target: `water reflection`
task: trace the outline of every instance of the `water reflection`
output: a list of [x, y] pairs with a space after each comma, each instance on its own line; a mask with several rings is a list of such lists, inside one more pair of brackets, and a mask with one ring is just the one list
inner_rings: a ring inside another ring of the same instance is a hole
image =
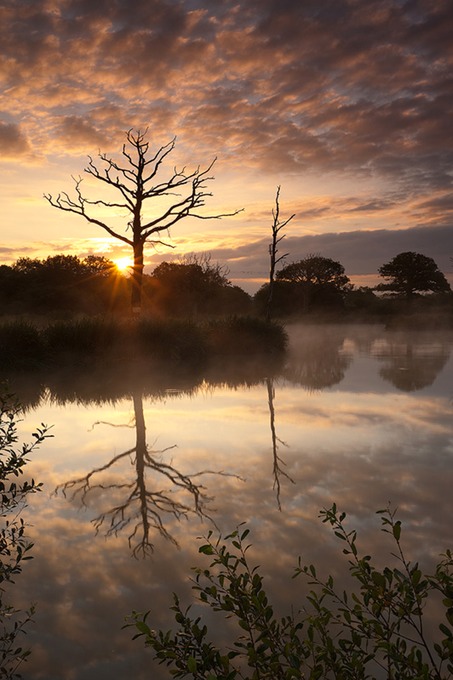
[[289, 360], [285, 367], [284, 374], [285, 378], [312, 391], [322, 390], [334, 386], [342, 381], [346, 371], [351, 362], [351, 356], [341, 352], [344, 344], [346, 331], [341, 327], [326, 326], [317, 327], [303, 327], [292, 332], [292, 344]]
[[[448, 360], [453, 339], [421, 338], [371, 328], [326, 327], [293, 329], [291, 351], [284, 371], [249, 366], [216, 366], [202, 375], [138, 373], [136, 385], [126, 376], [123, 383], [107, 375], [43, 376], [39, 388], [23, 381], [21, 387], [32, 401], [40, 399], [36, 412], [27, 414], [26, 421], [55, 423], [54, 437], [31, 464], [30, 473], [50, 490], [71, 480], [81, 487], [74, 504], [59, 496], [36, 495], [31, 510], [35, 557], [24, 574], [23, 601], [38, 601], [36, 623], [28, 638], [33, 651], [24, 673], [29, 680], [128, 680], [165, 679], [166, 668], [150, 668], [150, 658], [139, 642], [131, 642], [129, 631], [121, 631], [125, 615], [133, 609], [152, 609], [152, 627], [170, 628], [171, 590], [181, 593], [184, 602], [189, 602], [191, 565], [206, 565], [197, 554], [197, 536], [207, 533], [210, 525], [203, 524], [190, 491], [173, 487], [186, 495], [167, 494], [190, 508], [191, 522], [180, 522], [172, 513], [163, 513], [165, 529], [180, 546], [179, 553], [149, 520], [148, 542], [156, 548], [151, 559], [132, 561], [126, 538], [136, 530], [131, 547], [140, 546], [144, 533], [141, 495], [171, 488], [173, 482], [149, 462], [166, 463], [195, 484], [206, 482], [205, 496], [217, 498], [204, 506], [225, 534], [244, 520], [252, 527], [253, 563], [260, 564], [276, 606], [282, 611], [301, 605], [303, 585], [297, 582], [297, 593], [288, 584], [299, 554], [325, 571], [335, 571], [342, 556], [317, 520], [318, 510], [334, 501], [352, 516], [351, 527], [360, 527], [361, 547], [368, 553], [388, 559], [384, 540], [370, 525], [380, 525], [373, 513], [391, 501], [407, 528], [404, 539], [408, 554], [428, 565], [451, 544], [451, 480], [453, 445], [451, 389], [453, 362]], [[412, 343], [414, 373], [433, 363], [439, 372], [429, 389], [405, 391], [381, 374], [382, 369], [405, 360], [407, 343]], [[92, 516], [106, 515], [97, 537], [78, 505], [87, 476], [90, 487], [86, 503]], [[111, 529], [111, 511], [122, 506], [128, 521], [115, 540], [103, 541], [103, 533]], [[244, 482], [233, 476], [197, 477], [196, 472], [215, 469], [236, 473]], [[320, 365], [321, 377], [313, 376], [314, 365]]]
[[410, 392], [422, 389], [433, 384], [435, 380], [446, 364], [450, 356], [451, 346], [445, 341], [433, 342], [431, 338], [429, 340], [425, 337], [416, 336], [411, 338], [397, 337], [388, 342], [386, 346], [381, 346], [379, 359], [386, 364], [380, 369], [380, 374], [384, 380], [388, 380], [398, 389], [405, 392]]
[[280, 446], [288, 447], [288, 444], [283, 441], [277, 436], [276, 426], [275, 405], [274, 407], [275, 393], [274, 382], [272, 378], [267, 378], [266, 383], [268, 398], [270, 424], [272, 448], [273, 460], [273, 474], [274, 480], [273, 487], [276, 494], [278, 509], [281, 510], [281, 477], [285, 478], [294, 484], [295, 483], [291, 476], [285, 471], [284, 467], [286, 464], [279, 454], [279, 450]]
[[133, 395], [134, 428], [136, 436], [134, 447], [113, 456], [109, 461], [93, 469], [85, 475], [67, 481], [57, 487], [56, 492], [60, 491], [72, 501], [79, 501], [83, 507], [100, 504], [108, 497], [111, 504], [91, 520], [97, 533], [104, 529], [107, 537], [115, 535], [124, 530], [129, 530], [128, 541], [134, 557], [150, 555], [154, 550], [153, 531], [177, 546], [178, 542], [167, 528], [169, 517], [177, 520], [188, 519], [192, 514], [215, 523], [206, 508], [212, 499], [207, 493], [206, 488], [195, 480], [207, 475], [229, 475], [222, 471], [205, 470], [190, 474], [185, 474], [163, 459], [176, 445], [157, 451], [150, 449], [147, 444], [143, 400], [143, 395], [138, 392]]

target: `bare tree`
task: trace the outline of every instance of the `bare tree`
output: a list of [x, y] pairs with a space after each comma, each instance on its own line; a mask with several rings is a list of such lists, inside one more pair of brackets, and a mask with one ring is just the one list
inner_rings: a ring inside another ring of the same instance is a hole
[[[206, 198], [213, 195], [206, 190], [207, 183], [215, 178], [210, 173], [216, 159], [203, 171], [199, 167], [189, 173], [185, 167], [179, 170], [174, 168], [169, 178], [162, 180], [160, 173], [163, 162], [174, 149], [176, 138], [159, 148], [154, 154], [150, 152], [150, 144], [147, 140], [148, 129], [144, 133], [128, 130], [121, 154], [125, 159], [122, 164], [103, 153], [98, 153], [102, 166], [98, 167], [91, 156], [85, 172], [117, 192], [118, 202], [101, 199], [92, 200], [85, 197], [81, 189], [82, 178], [74, 178], [76, 195], [73, 199], [65, 191], [55, 197], [45, 193], [46, 198], [53, 207], [79, 215], [91, 224], [97, 225], [113, 237], [130, 246], [133, 250], [134, 263], [132, 269], [132, 311], [138, 314], [141, 310], [145, 242], [174, 247], [160, 238], [161, 232], [167, 232], [174, 224], [187, 217], [202, 219], [216, 219], [236, 215], [240, 210], [229, 213], [204, 216], [197, 211], [205, 205]], [[125, 231], [131, 230], [130, 237], [106, 223], [96, 212], [96, 208], [107, 208], [127, 212]], [[144, 216], [145, 206], [150, 199], [154, 199], [153, 208], [159, 210], [150, 216]]]
[[280, 190], [280, 185], [277, 188], [275, 203], [275, 208], [272, 212], [273, 217], [272, 230], [272, 241], [269, 247], [270, 263], [269, 286], [269, 294], [267, 306], [266, 318], [269, 322], [271, 318], [271, 311], [274, 288], [275, 276], [275, 269], [277, 264], [288, 256], [288, 252], [277, 258], [278, 248], [278, 244], [282, 241], [285, 236], [285, 234], [280, 235], [280, 231], [292, 220], [295, 215], [294, 214], [284, 221], [280, 221], [280, 208], [279, 204]]

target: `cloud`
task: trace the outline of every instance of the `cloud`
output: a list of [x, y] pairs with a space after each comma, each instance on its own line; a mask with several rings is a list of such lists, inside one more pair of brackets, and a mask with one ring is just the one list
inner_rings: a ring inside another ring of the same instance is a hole
[[28, 140], [26, 136], [17, 124], [0, 121], [0, 160], [15, 160], [29, 156], [31, 150]]
[[72, 0], [56, 4], [42, 0], [31, 7], [13, 3], [3, 11], [2, 46], [5, 58], [4, 82], [10, 93], [2, 105], [13, 114], [21, 105], [26, 128], [34, 129], [33, 112], [40, 107], [49, 117], [38, 121], [43, 134], [53, 137], [57, 118], [89, 115], [94, 125], [97, 109], [117, 106], [112, 126], [157, 115], [162, 133], [187, 131], [202, 149], [221, 137], [226, 157], [241, 148], [242, 162], [264, 170], [368, 171], [410, 185], [451, 186], [451, 113], [451, 49], [447, 41], [453, 19], [442, 3], [418, 6], [387, 0], [367, 3], [366, 11], [358, 0], [339, 6], [331, 3], [255, 1], [240, 8], [230, 1], [214, 5], [203, 2], [173, 3], [161, 0], [93, 4], [82, 0]]

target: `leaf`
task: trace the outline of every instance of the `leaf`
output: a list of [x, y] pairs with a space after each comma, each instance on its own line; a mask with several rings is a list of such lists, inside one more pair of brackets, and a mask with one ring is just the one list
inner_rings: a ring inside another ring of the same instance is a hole
[[187, 666], [190, 673], [195, 674], [197, 671], [197, 663], [196, 659], [193, 656], [189, 656], [187, 662]]
[[201, 553], [208, 555], [212, 555], [214, 554], [214, 550], [212, 545], [208, 544], [204, 544], [206, 545], [201, 546], [198, 551]]
[[402, 522], [398, 521], [393, 525], [392, 533], [393, 531], [393, 535], [396, 541], [398, 541], [400, 540], [401, 530], [401, 523]]

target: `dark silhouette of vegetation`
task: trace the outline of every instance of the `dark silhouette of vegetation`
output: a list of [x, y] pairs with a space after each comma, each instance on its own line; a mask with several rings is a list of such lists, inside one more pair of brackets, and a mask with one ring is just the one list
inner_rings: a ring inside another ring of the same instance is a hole
[[[277, 272], [272, 294], [273, 308], [278, 316], [297, 316], [321, 310], [339, 311], [343, 309], [346, 294], [352, 287], [342, 265], [334, 260], [317, 255], [309, 255], [307, 258], [287, 265]], [[269, 284], [265, 284], [255, 295], [255, 302], [259, 310], [262, 309], [266, 313], [269, 296]]]
[[[322, 577], [316, 565], [299, 563], [293, 576], [305, 578], [311, 590], [304, 595], [295, 589], [292, 611], [283, 617], [277, 616], [264, 587], [264, 579], [258, 567], [250, 564], [247, 540], [249, 530], [242, 525], [224, 538], [215, 539], [210, 531], [198, 551], [209, 560], [208, 566], [194, 568], [193, 587], [197, 602], [227, 617], [235, 626], [233, 643], [221, 649], [212, 639], [216, 624], [210, 616], [204, 624], [203, 614], [193, 616], [191, 607], [183, 607], [177, 595], [172, 599], [176, 630], [166, 631], [152, 629], [152, 615], [133, 612], [129, 623], [152, 651], [155, 661], [168, 666], [171, 677], [213, 680], [248, 680], [333, 679], [362, 680], [379, 677], [398, 680], [445, 680], [453, 676], [453, 558], [450, 549], [441, 557], [432, 573], [422, 571], [419, 563], [410, 561], [403, 550], [401, 522], [390, 507], [379, 511], [383, 529], [392, 539], [391, 564], [378, 567], [370, 555], [359, 553], [356, 530], [346, 527], [346, 513], [339, 513], [335, 505], [319, 514], [323, 522], [330, 525], [348, 560], [349, 587], [337, 586], [335, 576]], [[425, 613], [427, 605], [435, 605], [434, 613], [437, 630], [432, 630], [433, 638], [427, 632], [428, 621]]]
[[[180, 171], [174, 168], [164, 180], [161, 175], [162, 165], [175, 146], [175, 139], [151, 153], [146, 132], [128, 130], [122, 150], [122, 163], [103, 153], [99, 154], [100, 168], [90, 156], [85, 172], [106, 186], [116, 199], [88, 199], [82, 193], [80, 177], [75, 180], [75, 197], [71, 198], [65, 191], [56, 197], [44, 195], [51, 205], [63, 211], [79, 215], [89, 223], [98, 226], [110, 235], [131, 247], [133, 251], [134, 263], [132, 269], [132, 295], [131, 302], [133, 312], [140, 313], [141, 309], [145, 243], [173, 247], [161, 237], [181, 220], [190, 217], [201, 219], [217, 219], [235, 215], [238, 211], [222, 214], [206, 215], [198, 211], [205, 206], [206, 199], [212, 195], [206, 189], [207, 183], [215, 179], [210, 174], [216, 159], [202, 171], [199, 167], [189, 173], [184, 166]], [[105, 222], [101, 212], [106, 208], [125, 211], [127, 216], [123, 232]], [[146, 212], [150, 202], [152, 212]]]
[[289, 253], [286, 253], [277, 257], [278, 251], [278, 245], [284, 238], [286, 234], [280, 234], [281, 230], [293, 219], [294, 214], [282, 222], [280, 219], [280, 207], [279, 203], [280, 191], [280, 185], [277, 189], [275, 201], [275, 208], [272, 212], [273, 219], [272, 228], [272, 240], [269, 246], [270, 263], [269, 282], [269, 293], [266, 314], [267, 321], [271, 320], [272, 310], [273, 294], [275, 282], [275, 274], [276, 266], [286, 258]]
[[[272, 316], [281, 319], [302, 318], [312, 321], [339, 321], [376, 322], [391, 325], [445, 327], [453, 325], [453, 294], [440, 271], [434, 277], [438, 291], [428, 294], [417, 294], [411, 285], [410, 305], [406, 304], [407, 296], [402, 287], [391, 296], [380, 294], [393, 288], [393, 283], [381, 284], [374, 289], [352, 286], [340, 263], [318, 255], [287, 265], [275, 274], [270, 298], [270, 283], [263, 284], [253, 298], [238, 286], [232, 285], [225, 266], [211, 262], [210, 255], [190, 255], [179, 261], [163, 262], [150, 274], [143, 275], [141, 308], [144, 316], [159, 319], [187, 319], [199, 321], [234, 316], [269, 316], [269, 302], [271, 298]], [[129, 316], [132, 279], [122, 274], [112, 261], [102, 256], [79, 257], [59, 254], [42, 259], [20, 258], [12, 266], [0, 265], [0, 314], [7, 318], [27, 314], [48, 324], [50, 319], [65, 319], [104, 315], [118, 319]], [[277, 229], [285, 225], [275, 211]], [[276, 239], [274, 256], [278, 251]], [[282, 260], [276, 256], [276, 264]]]
[[71, 368], [76, 365], [81, 369], [108, 368], [116, 370], [123, 362], [133, 375], [133, 366], [145, 365], [149, 368], [174, 366], [187, 371], [207, 365], [217, 357], [243, 358], [244, 363], [256, 361], [259, 357], [278, 358], [285, 354], [287, 343], [287, 336], [281, 325], [253, 317], [230, 317], [195, 323], [186, 319], [154, 320], [143, 318], [136, 320], [123, 320], [110, 317], [83, 317], [70, 321], [55, 321], [45, 325], [38, 325], [20, 320], [0, 324], [0, 368], [4, 375], [16, 371]]
[[50, 312], [66, 314], [112, 312], [124, 303], [124, 297], [127, 290], [127, 281], [119, 272], [113, 262], [102, 256], [90, 255], [82, 259], [76, 256], [59, 254], [42, 259], [20, 258], [10, 267], [3, 266], [0, 270], [0, 305], [4, 313], [19, 313], [46, 314]]
[[29, 651], [23, 648], [19, 639], [24, 633], [34, 614], [34, 605], [26, 611], [17, 609], [11, 602], [11, 586], [15, 584], [15, 578], [21, 574], [24, 562], [32, 558], [30, 553], [33, 546], [27, 535], [28, 526], [21, 515], [26, 506], [29, 495], [40, 491], [42, 485], [31, 479], [23, 479], [24, 469], [31, 453], [49, 436], [48, 427], [42, 424], [33, 435], [33, 443], [18, 445], [17, 425], [21, 417], [21, 408], [12, 395], [3, 392], [0, 396], [0, 493], [1, 501], [0, 524], [0, 677], [9, 678], [17, 678], [21, 677], [17, 671], [22, 662], [28, 657]]
[[443, 273], [439, 270], [437, 265], [433, 259], [424, 255], [413, 252], [404, 252], [397, 255], [379, 268], [379, 274], [388, 282], [377, 285], [376, 290], [393, 292], [397, 295], [405, 297], [409, 302], [417, 293], [430, 292], [449, 292], [451, 289]]
[[145, 289], [147, 300], [148, 308], [153, 316], [169, 316], [182, 317], [213, 316], [229, 314], [248, 314], [251, 310], [251, 298], [240, 288], [232, 285], [228, 279], [226, 269], [217, 264], [212, 264], [209, 256], [200, 257], [192, 256], [180, 262], [164, 262], [157, 266], [146, 280]]

